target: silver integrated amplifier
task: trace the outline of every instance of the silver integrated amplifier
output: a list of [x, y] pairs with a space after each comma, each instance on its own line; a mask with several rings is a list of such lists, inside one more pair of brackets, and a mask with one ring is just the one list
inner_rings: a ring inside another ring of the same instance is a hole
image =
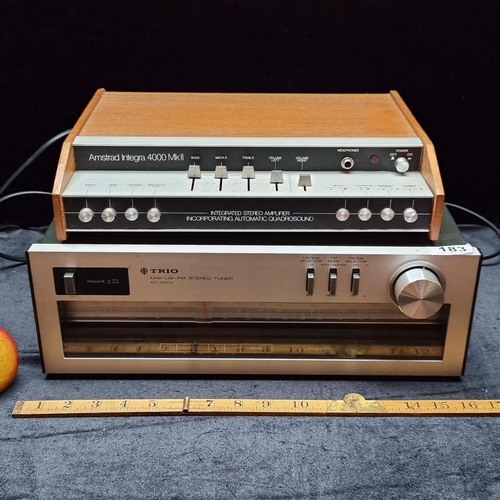
[[423, 235], [399, 235], [398, 239], [387, 235], [364, 235], [361, 245], [353, 237], [337, 238], [334, 245], [318, 241], [289, 244], [235, 244], [221, 239], [213, 244], [174, 243], [162, 244], [151, 238], [129, 240], [116, 238], [115, 243], [78, 241], [58, 242], [52, 226], [43, 242], [31, 246], [28, 253], [40, 346], [45, 373], [165, 373], [347, 375], [426, 375], [459, 376], [463, 372], [481, 259], [480, 251], [465, 243], [452, 218], [446, 211], [439, 241], [432, 242]]

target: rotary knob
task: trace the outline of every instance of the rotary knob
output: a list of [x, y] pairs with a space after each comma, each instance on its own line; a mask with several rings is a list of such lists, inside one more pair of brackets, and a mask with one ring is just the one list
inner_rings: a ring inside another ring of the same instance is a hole
[[372, 216], [372, 212], [367, 208], [361, 208], [358, 213], [358, 216], [361, 221], [368, 221], [371, 217]]
[[405, 157], [400, 157], [395, 160], [395, 166], [396, 170], [400, 173], [404, 173], [408, 171], [410, 166], [408, 161]]
[[80, 210], [78, 217], [81, 222], [86, 223], [90, 222], [94, 216], [94, 212], [91, 208], [85, 207]]
[[413, 223], [418, 219], [418, 215], [417, 211], [413, 208], [408, 208], [404, 210], [403, 214], [404, 220], [408, 223]]
[[387, 221], [391, 221], [394, 217], [395, 214], [393, 209], [389, 207], [387, 207], [383, 209], [382, 210], [380, 213], [382, 220]]
[[349, 218], [350, 214], [348, 210], [344, 208], [339, 208], [336, 213], [336, 217], [339, 221], [343, 222], [347, 220]]
[[138, 219], [139, 213], [137, 209], [133, 207], [129, 207], [125, 212], [125, 218], [130, 221], [134, 221]]
[[161, 217], [161, 212], [158, 208], [154, 207], [147, 212], [147, 218], [150, 222], [155, 223], [159, 221]]
[[113, 222], [116, 216], [116, 211], [115, 209], [111, 207], [106, 207], [102, 212], [101, 217], [104, 221], [108, 223]]
[[444, 302], [444, 290], [436, 274], [430, 270], [424, 267], [415, 267], [407, 270], [396, 278], [393, 288], [395, 301], [399, 308], [406, 316], [416, 319], [423, 319], [431, 317], [440, 310]]

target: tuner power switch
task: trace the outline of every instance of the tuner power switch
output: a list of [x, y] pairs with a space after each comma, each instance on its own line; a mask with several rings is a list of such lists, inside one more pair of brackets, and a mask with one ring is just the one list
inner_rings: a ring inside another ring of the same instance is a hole
[[441, 308], [444, 302], [444, 290], [436, 274], [427, 268], [421, 267], [410, 269], [404, 272], [398, 277], [394, 283], [394, 295], [396, 303], [401, 311], [410, 318], [419, 319], [425, 319], [430, 317], [437, 313]]

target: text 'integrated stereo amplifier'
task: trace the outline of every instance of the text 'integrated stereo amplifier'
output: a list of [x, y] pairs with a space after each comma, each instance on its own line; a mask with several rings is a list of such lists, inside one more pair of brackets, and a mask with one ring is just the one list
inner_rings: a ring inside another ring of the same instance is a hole
[[444, 194], [433, 145], [397, 93], [356, 95], [119, 93], [99, 90], [91, 101], [63, 145], [53, 192], [53, 199], [58, 240], [65, 240], [70, 232], [177, 232], [195, 231], [310, 232], [353, 231], [376, 232], [426, 232], [432, 241], [438, 238], [443, 208]]
[[423, 234], [365, 234], [361, 245], [354, 234], [339, 235], [337, 245], [231, 244], [231, 238], [216, 234], [218, 244], [158, 244], [155, 233], [127, 241], [124, 235], [111, 245], [96, 238], [91, 242], [58, 242], [52, 226], [42, 243], [32, 245], [28, 253], [40, 345], [45, 373], [165, 373], [431, 375], [459, 376], [463, 371], [481, 258], [479, 251], [466, 243], [446, 210], [439, 240], [433, 243]]

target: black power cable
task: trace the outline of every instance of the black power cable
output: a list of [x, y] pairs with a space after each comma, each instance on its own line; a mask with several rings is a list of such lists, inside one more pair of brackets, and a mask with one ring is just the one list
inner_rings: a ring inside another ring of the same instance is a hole
[[[488, 226], [492, 229], [500, 241], [500, 232], [499, 228], [495, 226], [495, 224], [479, 214], [475, 212], [460, 205], [455, 204], [446, 202], [445, 204], [450, 207], [461, 210], [469, 214], [474, 216], [484, 222]], [[500, 255], [500, 248], [494, 252], [489, 254], [483, 255], [483, 261], [490, 260]]]
[[[0, 195], [5, 192], [5, 191], [13, 181], [51, 145], [58, 140], [68, 135], [72, 129], [68, 129], [54, 136], [43, 144], [18, 168], [14, 172], [0, 188]], [[51, 193], [40, 191], [21, 191], [0, 197], [0, 203], [14, 197], [26, 195], [50, 195]], [[0, 252], [0, 258], [18, 263], [0, 269], [0, 270], [12, 267], [26, 263], [26, 259], [23, 257], [13, 256]]]

